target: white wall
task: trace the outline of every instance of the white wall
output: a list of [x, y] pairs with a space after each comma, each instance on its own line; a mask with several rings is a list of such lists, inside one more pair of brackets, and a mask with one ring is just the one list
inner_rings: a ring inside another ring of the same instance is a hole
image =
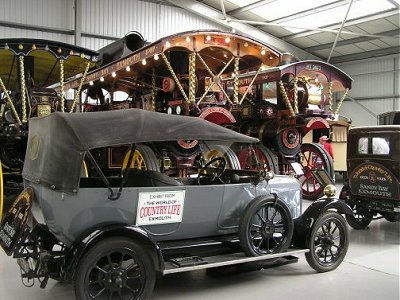
[[340, 113], [341, 114], [352, 119], [354, 125], [358, 126], [367, 125], [373, 125], [377, 124], [377, 120], [376, 115], [389, 111], [396, 110], [400, 110], [399, 86], [400, 76], [399, 77], [400, 66], [399, 57], [395, 56], [388, 56], [383, 57], [340, 64], [336, 65], [354, 79], [352, 89], [348, 94], [353, 98], [357, 99], [357, 103], [352, 101], [345, 101], [342, 106]]

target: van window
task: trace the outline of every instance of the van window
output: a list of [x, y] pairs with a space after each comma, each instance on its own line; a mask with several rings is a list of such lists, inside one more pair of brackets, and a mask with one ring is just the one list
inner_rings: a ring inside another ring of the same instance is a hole
[[388, 138], [378, 137], [374, 137], [370, 138], [366, 137], [361, 137], [358, 142], [358, 153], [361, 154], [383, 155], [386, 155], [390, 153], [390, 143]]

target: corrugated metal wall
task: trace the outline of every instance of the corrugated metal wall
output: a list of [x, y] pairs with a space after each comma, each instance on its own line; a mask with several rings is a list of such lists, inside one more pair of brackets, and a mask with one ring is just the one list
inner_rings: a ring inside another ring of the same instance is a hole
[[[59, 0], [0, 0], [0, 20], [29, 25], [34, 25], [58, 28], [61, 29], [72, 29], [73, 23], [72, 24], [73, 1]], [[0, 32], [3, 33], [3, 27]]]
[[[128, 32], [133, 30], [140, 32], [147, 41], [152, 42], [164, 36], [183, 31], [197, 29], [206, 29], [210, 28], [219, 29], [224, 29], [222, 26], [190, 13], [179, 8], [150, 2], [126, 0], [121, 0], [117, 1], [111, 0], [87, 0], [83, 2], [83, 8], [82, 13], [83, 17], [82, 24], [82, 32], [86, 33], [118, 37], [122, 37]], [[83, 46], [93, 49], [98, 49], [104, 46], [108, 40], [99, 40], [83, 36], [82, 41]]]
[[353, 120], [353, 124], [357, 126], [366, 125], [373, 125], [377, 123], [376, 115], [393, 110], [400, 110], [399, 85], [399, 79], [400, 63], [398, 57], [391, 56], [340, 64], [336, 65], [354, 79], [353, 87], [349, 94], [353, 98], [358, 101], [345, 101], [341, 109], [340, 114], [349, 117]]
[[[182, 31], [207, 28], [224, 29], [222, 26], [176, 7], [144, 1], [134, 0], [82, 0], [82, 33], [81, 46], [96, 50], [114, 41], [108, 37], [116, 38], [123, 37], [127, 32], [132, 30], [139, 31], [147, 41], [151, 42], [167, 35]], [[0, 0], [0, 38], [19, 37], [41, 38], [73, 43], [75, 39], [71, 32], [74, 28], [74, 0]], [[70, 34], [64, 33], [45, 32], [49, 28], [55, 31], [71, 31]], [[96, 35], [100, 37], [89, 37], [84, 34]], [[13, 24], [21, 28], [12, 28]], [[33, 27], [45, 27], [43, 29]]]

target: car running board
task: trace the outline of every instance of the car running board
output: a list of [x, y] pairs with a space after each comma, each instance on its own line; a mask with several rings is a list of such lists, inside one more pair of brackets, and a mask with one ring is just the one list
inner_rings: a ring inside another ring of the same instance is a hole
[[309, 249], [299, 249], [280, 253], [263, 255], [261, 256], [247, 257], [243, 252], [237, 253], [214, 256], [206, 257], [191, 256], [189, 257], [176, 258], [165, 262], [165, 267], [162, 273], [164, 275], [204, 269], [234, 265], [255, 262], [261, 262], [276, 258], [290, 257], [295, 255], [304, 254], [310, 251]]

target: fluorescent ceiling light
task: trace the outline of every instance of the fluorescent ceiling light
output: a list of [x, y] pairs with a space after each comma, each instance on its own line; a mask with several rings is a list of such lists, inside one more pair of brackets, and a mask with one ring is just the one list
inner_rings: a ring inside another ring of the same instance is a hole
[[[348, 8], [348, 4], [342, 6], [331, 9], [317, 13], [311, 14], [307, 16], [280, 23], [283, 25], [296, 26], [308, 28], [315, 28], [322, 27], [328, 25], [342, 22]], [[385, 1], [369, 0], [358, 0], [353, 3], [346, 21], [388, 10], [394, 8], [395, 6], [389, 2]], [[303, 29], [289, 28], [285, 28], [294, 33], [303, 31]]]

